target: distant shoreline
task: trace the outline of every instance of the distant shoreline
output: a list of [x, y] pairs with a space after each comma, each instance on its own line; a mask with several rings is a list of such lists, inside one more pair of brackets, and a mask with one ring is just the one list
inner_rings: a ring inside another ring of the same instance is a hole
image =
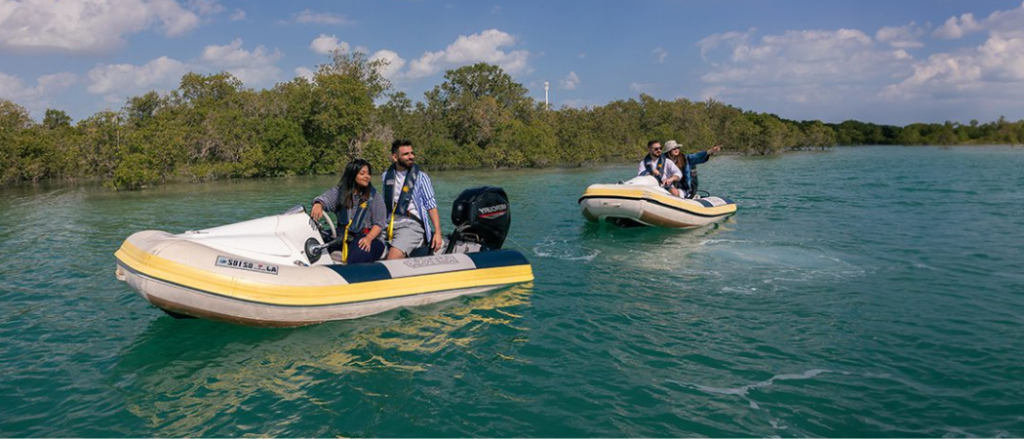
[[[544, 171], [559, 170], [573, 171], [580, 170], [612, 168], [631, 165], [634, 161], [619, 161], [615, 162], [589, 162], [581, 164], [562, 164], [542, 167], [466, 168], [450, 168], [433, 170], [425, 166], [424, 171], [441, 174], [449, 173], [496, 172]], [[229, 177], [199, 180], [182, 177], [165, 179], [162, 183], [139, 189], [152, 190], [170, 186], [182, 186], [202, 184], [270, 180], [311, 179], [336, 179], [340, 172], [339, 173], [278, 176]], [[70, 180], [50, 179], [33, 182], [29, 181], [16, 182], [0, 185], [0, 193], [11, 190], [28, 189], [53, 190], [75, 188], [100, 188], [106, 186], [112, 193], [118, 191], [105, 185], [105, 180], [97, 177]], [[977, 145], [839, 145], [823, 151], [819, 149], [807, 150], [793, 150], [783, 151], [775, 156], [783, 156], [796, 153], [826, 153], [836, 148], [891, 148], [895, 147], [916, 148], [930, 147], [935, 148], [1024, 148], [1024, 144], [979, 144]], [[768, 157], [763, 156], [723, 151], [717, 155], [724, 157]]]
[[266, 90], [247, 89], [229, 73], [183, 75], [179, 89], [163, 95], [153, 92], [130, 98], [120, 111], [103, 111], [74, 124], [66, 112], [50, 109], [41, 123], [34, 122], [24, 108], [0, 98], [0, 188], [19, 183], [52, 180], [79, 182], [102, 181], [104, 185], [119, 190], [143, 189], [170, 182], [333, 174], [353, 157], [365, 158], [378, 170], [390, 164], [390, 143], [397, 138], [410, 139], [424, 169], [447, 170], [577, 167], [595, 163], [624, 163], [644, 155], [648, 140], [680, 140], [686, 153], [723, 145], [722, 154], [774, 155], [793, 150], [824, 150], [841, 145], [1018, 145], [1024, 142], [1024, 121], [1007, 121], [931, 124], [879, 125], [851, 120], [836, 124], [783, 119], [773, 114], [748, 111], [716, 101], [662, 100], [645, 94], [595, 107], [554, 109], [529, 97], [528, 90], [495, 65], [481, 63], [446, 71], [444, 82], [426, 94], [426, 101], [415, 104], [380, 74], [381, 64], [360, 53], [336, 53], [331, 64], [322, 65], [312, 80], [300, 77]]

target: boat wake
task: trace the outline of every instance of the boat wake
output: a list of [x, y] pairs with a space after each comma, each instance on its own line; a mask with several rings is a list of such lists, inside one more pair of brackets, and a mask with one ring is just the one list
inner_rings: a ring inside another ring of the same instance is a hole
[[579, 261], [590, 262], [599, 255], [601, 254], [601, 250], [588, 248], [580, 246], [576, 243], [571, 243], [566, 240], [556, 240], [548, 239], [533, 248], [533, 252], [536, 256], [571, 261]]
[[804, 380], [811, 379], [821, 374], [828, 373], [836, 373], [833, 371], [822, 369], [812, 369], [800, 374], [784, 374], [776, 375], [767, 380], [744, 386], [733, 388], [719, 388], [701, 385], [694, 383], [688, 383], [669, 380], [678, 384], [705, 392], [726, 395], [735, 395], [740, 396], [747, 400], [750, 404], [751, 408], [758, 409], [760, 408], [756, 401], [749, 398], [748, 393], [751, 389], [756, 389], [770, 387], [777, 381], [790, 380]]
[[781, 374], [773, 376], [767, 380], [748, 385], [732, 388], [720, 388], [671, 380], [667, 381], [692, 389], [711, 394], [730, 395], [738, 396], [746, 400], [750, 408], [761, 411], [772, 428], [778, 430], [790, 430], [798, 436], [811, 436], [811, 435], [794, 426], [788, 425], [781, 419], [770, 413], [769, 409], [763, 409], [749, 394], [750, 390], [772, 387], [776, 381], [797, 380], [810, 380], [822, 374], [829, 373], [840, 373], [848, 375], [844, 372], [839, 372], [823, 369], [812, 369], [799, 374]]

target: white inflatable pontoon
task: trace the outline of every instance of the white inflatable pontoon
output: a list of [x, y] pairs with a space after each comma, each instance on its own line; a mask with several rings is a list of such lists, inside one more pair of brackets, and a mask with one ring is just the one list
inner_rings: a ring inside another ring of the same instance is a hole
[[723, 219], [736, 212], [736, 204], [730, 199], [718, 197], [703, 197], [695, 199], [687, 199], [676, 197], [660, 186], [657, 180], [650, 176], [639, 176], [620, 184], [595, 184], [588, 187], [585, 192], [578, 200], [585, 218], [595, 222], [605, 221], [622, 226], [652, 226], [674, 228], [691, 228], [706, 225]]

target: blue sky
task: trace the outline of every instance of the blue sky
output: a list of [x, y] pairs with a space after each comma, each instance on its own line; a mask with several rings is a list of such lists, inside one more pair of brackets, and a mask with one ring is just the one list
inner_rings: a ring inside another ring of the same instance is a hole
[[445, 70], [482, 61], [500, 65], [539, 100], [544, 100], [544, 81], [549, 81], [551, 105], [584, 107], [647, 94], [664, 99], [717, 100], [749, 110], [774, 113], [789, 119], [839, 122], [849, 119], [900, 125], [917, 122], [1017, 120], [1024, 119], [1024, 6], [1020, 1], [819, 0], [529, 1], [440, 1], [416, 0], [248, 2], [220, 0], [0, 0], [0, 97], [25, 106], [38, 121], [48, 107], [65, 110], [77, 121], [101, 110], [122, 108], [127, 98], [153, 90], [165, 92], [176, 88], [183, 73], [229, 71], [251, 88], [265, 88], [314, 71], [332, 49], [358, 51], [391, 61], [386, 75], [414, 100], [442, 81]]

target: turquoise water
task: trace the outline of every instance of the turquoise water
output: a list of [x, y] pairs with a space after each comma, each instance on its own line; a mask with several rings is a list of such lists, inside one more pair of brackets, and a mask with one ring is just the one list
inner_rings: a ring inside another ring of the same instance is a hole
[[180, 232], [276, 213], [310, 199], [335, 182], [333, 178], [287, 179], [169, 186], [136, 193], [116, 193], [97, 188], [5, 189], [0, 199], [0, 436], [319, 436], [785, 436], [1024, 436], [1024, 207], [1024, 149], [1008, 147], [920, 148], [863, 147], [763, 158], [722, 156], [700, 167], [703, 187], [738, 201], [739, 213], [721, 225], [689, 231], [597, 227], [585, 224], [575, 201], [588, 184], [626, 179], [636, 167], [627, 165], [594, 169], [432, 174], [448, 232], [450, 203], [462, 188], [483, 184], [502, 185], [512, 197], [513, 227], [508, 247], [521, 248], [534, 265], [535, 282], [434, 305], [296, 329], [254, 329], [198, 320], [176, 321], [153, 308], [115, 278], [113, 253], [128, 234], [148, 228]]

